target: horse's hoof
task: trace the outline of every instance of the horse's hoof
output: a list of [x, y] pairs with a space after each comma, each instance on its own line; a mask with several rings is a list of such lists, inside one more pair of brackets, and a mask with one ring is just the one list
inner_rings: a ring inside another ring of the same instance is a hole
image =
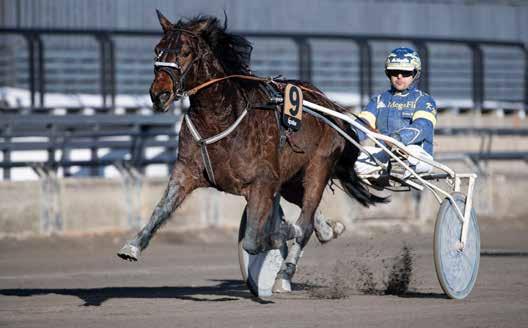
[[339, 237], [339, 236], [343, 234], [346, 229], [345, 225], [341, 222], [340, 221], [331, 222], [333, 223], [332, 230], [333, 228], [334, 238], [334, 239]]
[[291, 282], [288, 280], [281, 278], [277, 278], [273, 286], [272, 292], [275, 293], [288, 293], [292, 291], [291, 286]]
[[321, 243], [325, 243], [330, 241], [330, 240], [338, 238], [345, 231], [345, 227], [342, 222], [338, 221], [326, 220], [321, 216], [316, 218], [314, 227], [315, 229], [316, 236]]
[[140, 255], [140, 251], [139, 247], [126, 243], [117, 254], [118, 256], [124, 260], [135, 261], [137, 261]]

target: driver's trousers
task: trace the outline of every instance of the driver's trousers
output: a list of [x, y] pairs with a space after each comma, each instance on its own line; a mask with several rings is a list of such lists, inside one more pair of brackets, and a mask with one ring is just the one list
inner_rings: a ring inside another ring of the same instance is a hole
[[[358, 175], [362, 176], [375, 174], [382, 169], [376, 163], [368, 154], [361, 152], [355, 164], [355, 170]], [[430, 173], [433, 169], [431, 165], [417, 159], [411, 156], [410, 155], [405, 162], [418, 174]], [[389, 155], [379, 147], [365, 146], [364, 148], [369, 152], [380, 162], [384, 164], [388, 163], [390, 159]], [[421, 147], [417, 145], [408, 145], [407, 148], [411, 154], [432, 160], [434, 158]], [[405, 175], [411, 175], [409, 173]]]

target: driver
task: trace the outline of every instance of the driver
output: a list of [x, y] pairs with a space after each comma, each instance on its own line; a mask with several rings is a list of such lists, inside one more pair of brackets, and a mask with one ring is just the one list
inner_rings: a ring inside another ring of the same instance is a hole
[[[377, 130], [382, 134], [387, 135], [406, 145], [411, 153], [430, 159], [433, 159], [433, 135], [437, 112], [434, 99], [426, 93], [417, 89], [415, 85], [420, 76], [421, 66], [421, 61], [417, 52], [409, 48], [396, 48], [388, 56], [385, 61], [385, 73], [389, 79], [391, 85], [390, 89], [372, 98], [365, 109], [359, 113], [359, 121], [366, 126]], [[376, 177], [382, 169], [371, 157], [362, 152], [355, 164], [355, 171], [362, 177]], [[432, 172], [432, 166], [409, 155], [408, 162], [413, 170], [419, 174]], [[387, 163], [390, 158], [380, 147], [363, 147], [382, 163]], [[359, 140], [363, 141], [368, 137], [361, 131], [357, 131]]]

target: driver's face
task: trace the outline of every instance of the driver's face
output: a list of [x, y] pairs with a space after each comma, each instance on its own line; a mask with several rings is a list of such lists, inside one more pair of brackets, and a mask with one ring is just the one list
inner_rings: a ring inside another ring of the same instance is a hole
[[404, 71], [390, 70], [389, 72], [388, 70], [391, 85], [397, 90], [399, 91], [403, 91], [409, 88], [412, 83], [414, 79], [414, 77], [413, 72], [408, 71]]

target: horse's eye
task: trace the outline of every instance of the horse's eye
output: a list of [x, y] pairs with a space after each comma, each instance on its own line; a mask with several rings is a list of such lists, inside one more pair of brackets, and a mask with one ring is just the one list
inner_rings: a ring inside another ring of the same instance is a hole
[[191, 53], [191, 51], [187, 50], [183, 51], [182, 50], [181, 55], [184, 57], [188, 57]]

